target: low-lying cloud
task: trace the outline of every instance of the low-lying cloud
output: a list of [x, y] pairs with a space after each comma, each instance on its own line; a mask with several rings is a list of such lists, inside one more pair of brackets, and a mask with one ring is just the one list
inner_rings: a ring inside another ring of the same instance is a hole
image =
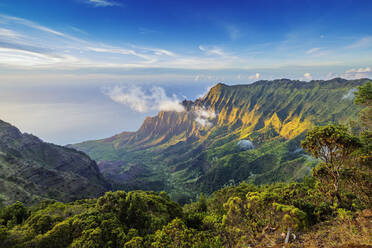
[[[133, 110], [139, 112], [144, 113], [148, 113], [152, 111], [168, 111], [183, 112], [187, 110], [185, 108], [175, 94], [168, 96], [163, 88], [155, 86], [148, 90], [144, 90], [140, 87], [134, 86], [127, 87], [121, 86], [116, 86], [114, 87], [105, 88], [101, 91], [115, 102], [128, 106]], [[194, 119], [198, 126], [205, 128], [213, 126], [212, 121], [218, 116], [212, 109], [208, 109], [204, 107], [194, 106], [189, 112], [193, 115]]]
[[341, 76], [344, 78], [350, 79], [354, 79], [365, 78], [371, 76], [372, 71], [371, 67], [368, 66], [364, 68], [353, 68], [346, 71]]
[[355, 92], [359, 90], [357, 88], [353, 88], [349, 90], [342, 98], [343, 99], [347, 99], [351, 100], [354, 99], [355, 95]]
[[305, 81], [306, 80], [312, 80], [312, 77], [310, 73], [308, 72], [304, 74]]
[[209, 127], [213, 125], [213, 124], [211, 121], [216, 118], [216, 115], [214, 111], [210, 109], [207, 109], [203, 107], [198, 107], [193, 110], [193, 111], [196, 117], [195, 116], [195, 120], [200, 126], [205, 127]]
[[135, 111], [144, 113], [152, 111], [172, 111], [181, 112], [186, 111], [175, 94], [170, 97], [168, 96], [163, 88], [154, 86], [150, 90], [146, 92], [140, 87], [135, 86], [129, 87], [115, 86], [115, 87], [103, 89], [103, 93], [108, 96], [114, 101], [128, 106]]

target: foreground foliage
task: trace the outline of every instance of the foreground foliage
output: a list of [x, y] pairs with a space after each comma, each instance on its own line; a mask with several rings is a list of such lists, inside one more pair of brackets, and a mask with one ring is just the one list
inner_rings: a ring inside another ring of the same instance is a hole
[[122, 191], [110, 192], [99, 198], [76, 201], [72, 203], [42, 202], [36, 207], [27, 208], [18, 202], [1, 210], [0, 221], [0, 247], [141, 247], [264, 247], [284, 243], [288, 237], [289, 245], [311, 247], [316, 247], [321, 244], [331, 247], [352, 241], [362, 244], [372, 244], [369, 238], [372, 228], [371, 224], [372, 212], [365, 207], [357, 208], [351, 204], [346, 204], [350, 208], [341, 208], [326, 200], [327, 196], [318, 191], [315, 178], [308, 178], [302, 183], [278, 184], [259, 187], [244, 183], [237, 186], [221, 189], [208, 198], [200, 197], [199, 201], [187, 204], [183, 208], [175, 202], [171, 201], [165, 193], [159, 193], [139, 191], [126, 192]]

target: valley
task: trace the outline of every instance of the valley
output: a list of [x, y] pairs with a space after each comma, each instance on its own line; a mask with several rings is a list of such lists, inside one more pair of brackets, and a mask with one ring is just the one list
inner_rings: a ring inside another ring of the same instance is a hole
[[[217, 84], [203, 97], [193, 102], [186, 100], [182, 102], [185, 112], [161, 112], [156, 116], [147, 118], [137, 132], [124, 132], [103, 140], [82, 142], [70, 146], [86, 153], [95, 160], [104, 176], [113, 183], [115, 188], [129, 190], [141, 189], [146, 190], [166, 191], [178, 202], [187, 202], [189, 198], [194, 198], [201, 192], [208, 194], [225, 186], [236, 185], [243, 181], [258, 184], [280, 182], [300, 181], [304, 176], [309, 175], [311, 169], [319, 162], [300, 149], [300, 141], [304, 138], [307, 131], [314, 126], [334, 122], [347, 124], [349, 120], [356, 119], [360, 108], [353, 104], [353, 98], [347, 97], [348, 92], [363, 84], [367, 79], [351, 80], [336, 78], [331, 80], [304, 82], [285, 79], [269, 81], [259, 81], [249, 85], [230, 86], [223, 84]], [[243, 149], [237, 145], [240, 140], [252, 141], [255, 149]]]

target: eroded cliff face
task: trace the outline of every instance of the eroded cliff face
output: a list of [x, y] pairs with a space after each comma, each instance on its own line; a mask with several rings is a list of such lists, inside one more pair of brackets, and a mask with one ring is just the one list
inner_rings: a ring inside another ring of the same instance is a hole
[[[206, 96], [193, 102], [189, 101], [184, 102], [185, 112], [160, 112], [156, 117], [148, 117], [138, 131], [128, 136], [122, 144], [140, 145], [149, 142], [153, 145], [163, 144], [176, 136], [190, 137], [192, 136], [201, 138], [208, 134], [202, 130], [227, 126], [239, 132], [241, 137], [248, 137], [251, 132], [262, 130], [273, 127], [278, 134], [284, 138], [291, 139], [299, 135], [310, 128], [315, 124], [323, 123], [336, 119], [345, 121], [353, 111], [343, 111], [349, 108], [350, 101], [344, 104], [342, 100], [343, 87], [351, 87], [360, 84], [337, 78], [331, 87], [327, 82], [320, 81], [311, 83], [286, 80], [278, 80], [273, 82], [261, 81], [253, 85], [237, 86], [230, 86], [219, 84], [212, 88]], [[217, 117], [209, 121], [212, 125], [205, 127], [196, 121], [197, 116], [196, 112], [202, 109], [213, 111]], [[336, 106], [332, 103], [338, 101], [342, 102], [340, 106]]]
[[[161, 112], [156, 116], [147, 118], [137, 132], [125, 132], [104, 140], [84, 142], [73, 146], [87, 153], [97, 161], [108, 178], [114, 176], [105, 170], [107, 163], [120, 164], [122, 177], [115, 175], [116, 182], [132, 189], [142, 187], [144, 181], [157, 184], [175, 195], [202, 191], [209, 192], [230, 183], [236, 183], [243, 180], [250, 180], [257, 183], [280, 181], [296, 180], [308, 173], [316, 161], [308, 159], [299, 148], [299, 144], [304, 135], [312, 126], [333, 122], [343, 122], [356, 117], [359, 110], [353, 103], [352, 99], [344, 98], [348, 91], [364, 83], [367, 80], [353, 80], [335, 79], [327, 81], [300, 82], [285, 79], [270, 81], [259, 81], [250, 85], [229, 86], [219, 83], [209, 91], [207, 95], [195, 101], [184, 101], [185, 112]], [[244, 138], [253, 142], [255, 149], [250, 151], [242, 151], [237, 148], [236, 143]], [[143, 170], [147, 173], [128, 180], [126, 173]], [[142, 169], [133, 170], [137, 167]]]
[[192, 135], [196, 135], [198, 130], [197, 125], [194, 120], [193, 112], [167, 112], [161, 111], [157, 116], [153, 117], [147, 117], [139, 130], [132, 135], [126, 142], [126, 144], [133, 145], [141, 145], [144, 147], [160, 145], [165, 143], [169, 141], [174, 137], [181, 136], [180, 138], [184, 138], [188, 137]]
[[0, 120], [0, 201], [8, 204], [18, 200], [22, 201], [27, 204], [33, 203], [41, 199], [55, 199], [61, 201], [69, 201], [83, 198], [96, 197], [102, 194], [111, 187], [102, 176], [95, 161], [91, 160], [86, 154], [75, 150], [43, 142], [38, 138], [29, 134], [23, 134], [15, 127], [7, 123]]

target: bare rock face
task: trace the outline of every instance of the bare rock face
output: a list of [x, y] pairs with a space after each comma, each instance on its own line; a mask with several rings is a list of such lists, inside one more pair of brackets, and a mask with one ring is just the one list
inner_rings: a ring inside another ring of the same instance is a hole
[[110, 187], [99, 171], [97, 164], [85, 154], [73, 149], [46, 143], [34, 136], [29, 134], [23, 134], [15, 127], [7, 123], [0, 120], [0, 201], [4, 204], [8, 204], [18, 200], [30, 204], [42, 199], [53, 199], [61, 201], [69, 201], [84, 198], [96, 197], [107, 191]]

